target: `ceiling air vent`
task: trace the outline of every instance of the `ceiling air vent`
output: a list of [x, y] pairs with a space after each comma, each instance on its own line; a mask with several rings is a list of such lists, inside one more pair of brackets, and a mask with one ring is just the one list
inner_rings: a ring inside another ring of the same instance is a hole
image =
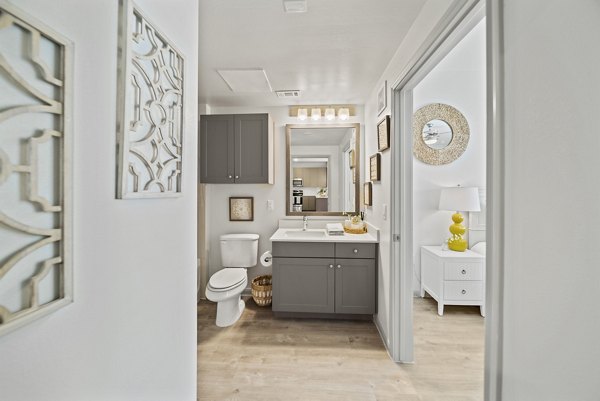
[[299, 97], [300, 95], [300, 91], [298, 90], [279, 90], [275, 92], [277, 96], [277, 97], [282, 98]]

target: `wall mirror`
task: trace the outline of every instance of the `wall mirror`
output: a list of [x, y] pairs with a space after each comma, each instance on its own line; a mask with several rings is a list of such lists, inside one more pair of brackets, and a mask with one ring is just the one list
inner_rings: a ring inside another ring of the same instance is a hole
[[286, 124], [286, 216], [298, 215], [333, 216], [341, 215], [345, 212], [359, 213], [360, 191], [360, 125], [352, 123], [319, 125], [311, 124]]
[[466, 118], [454, 107], [444, 104], [437, 103], [427, 105], [417, 110], [414, 115], [413, 120], [413, 153], [415, 157], [425, 163], [433, 165], [441, 165], [450, 163], [458, 158], [463, 154], [467, 147], [470, 135], [469, 128]]

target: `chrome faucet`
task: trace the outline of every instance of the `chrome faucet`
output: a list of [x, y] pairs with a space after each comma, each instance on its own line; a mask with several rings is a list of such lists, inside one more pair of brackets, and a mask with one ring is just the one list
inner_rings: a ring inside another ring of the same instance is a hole
[[303, 216], [303, 229], [301, 230], [305, 231], [307, 230], [308, 222], [308, 216]]

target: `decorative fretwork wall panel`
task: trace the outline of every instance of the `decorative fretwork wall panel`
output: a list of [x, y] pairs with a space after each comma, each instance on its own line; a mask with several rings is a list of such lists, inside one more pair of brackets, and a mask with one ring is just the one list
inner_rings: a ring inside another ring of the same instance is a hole
[[181, 192], [183, 121], [183, 71], [184, 61], [182, 55], [170, 42], [141, 12], [130, 0], [120, 1], [119, 73], [117, 122], [118, 142], [117, 162], [118, 170], [117, 198], [128, 198], [176, 196]]
[[66, 39], [7, 3], [0, 0], [0, 333], [4, 333], [71, 302], [72, 284], [70, 242], [70, 184], [69, 167], [70, 149], [71, 81], [70, 60], [72, 46]]

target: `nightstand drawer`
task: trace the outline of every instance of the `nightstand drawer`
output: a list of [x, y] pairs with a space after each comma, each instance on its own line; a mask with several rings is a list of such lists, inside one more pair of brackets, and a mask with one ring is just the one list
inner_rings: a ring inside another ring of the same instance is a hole
[[458, 301], [480, 301], [483, 297], [483, 281], [444, 281], [444, 299]]
[[478, 262], [444, 262], [444, 280], [465, 280], [470, 281], [483, 280], [483, 274], [482, 263]]

